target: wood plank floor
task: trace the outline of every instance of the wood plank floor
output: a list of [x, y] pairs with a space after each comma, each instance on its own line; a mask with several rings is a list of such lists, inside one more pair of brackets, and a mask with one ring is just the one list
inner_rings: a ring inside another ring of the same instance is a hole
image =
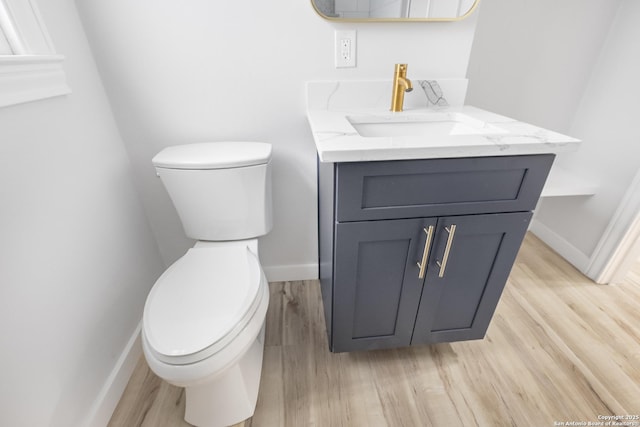
[[[640, 262], [623, 285], [603, 286], [592, 283], [532, 235], [527, 235], [485, 340], [379, 351], [333, 354], [328, 351], [319, 288], [317, 281], [272, 283], [263, 372], [258, 404], [254, 417], [245, 423], [247, 427], [356, 426], [376, 427], [451, 426], [553, 426], [566, 421], [594, 423], [606, 415], [640, 415]], [[158, 427], [188, 426], [183, 420], [184, 392], [157, 379], [141, 359], [110, 422], [109, 427], [153, 426]]]

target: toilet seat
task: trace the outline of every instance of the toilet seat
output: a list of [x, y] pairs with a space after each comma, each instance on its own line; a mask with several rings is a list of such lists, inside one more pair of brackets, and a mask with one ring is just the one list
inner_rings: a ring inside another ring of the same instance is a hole
[[143, 315], [143, 334], [149, 350], [158, 360], [171, 365], [183, 365], [198, 362], [224, 349], [249, 323], [263, 299], [264, 278], [257, 258], [246, 246], [192, 247], [185, 255], [168, 268], [155, 284], [148, 296]]

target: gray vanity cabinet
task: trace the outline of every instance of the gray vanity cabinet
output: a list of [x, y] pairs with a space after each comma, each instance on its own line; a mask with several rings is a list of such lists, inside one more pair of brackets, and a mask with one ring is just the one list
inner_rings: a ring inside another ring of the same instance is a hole
[[319, 163], [319, 250], [321, 287], [330, 348], [335, 352], [400, 347], [417, 344], [476, 339], [484, 336], [502, 292], [553, 160], [553, 155], [413, 160], [348, 163]]

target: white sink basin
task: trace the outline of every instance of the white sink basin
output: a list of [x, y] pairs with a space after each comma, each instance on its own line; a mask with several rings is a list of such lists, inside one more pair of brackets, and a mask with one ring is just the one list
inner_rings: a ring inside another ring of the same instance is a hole
[[391, 113], [379, 115], [357, 115], [345, 116], [361, 137], [438, 137], [445, 136], [507, 134], [508, 131], [465, 114], [456, 112], [430, 112], [428, 113], [409, 114], [401, 113]]

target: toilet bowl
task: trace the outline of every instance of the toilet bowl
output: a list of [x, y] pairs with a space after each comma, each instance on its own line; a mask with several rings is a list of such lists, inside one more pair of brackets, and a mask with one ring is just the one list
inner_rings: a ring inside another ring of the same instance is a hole
[[144, 311], [142, 341], [145, 357], [152, 371], [169, 383], [186, 388], [188, 402], [185, 421], [198, 426], [229, 426], [252, 416], [257, 399], [264, 340], [264, 326], [269, 297], [267, 281], [255, 255], [244, 242], [231, 242], [216, 247], [196, 246], [175, 263], [158, 279], [147, 300]]
[[252, 416], [256, 405], [260, 380], [264, 345], [265, 321], [269, 300], [268, 283], [259, 262], [257, 237], [267, 233], [271, 227], [270, 172], [270, 145], [262, 143], [208, 143], [173, 147], [164, 150], [155, 157], [153, 162], [169, 193], [188, 235], [199, 240], [186, 254], [170, 266], [155, 283], [145, 302], [142, 326], [142, 344], [145, 357], [152, 371], [169, 383], [186, 389], [185, 421], [200, 427], [223, 427], [238, 423]]

